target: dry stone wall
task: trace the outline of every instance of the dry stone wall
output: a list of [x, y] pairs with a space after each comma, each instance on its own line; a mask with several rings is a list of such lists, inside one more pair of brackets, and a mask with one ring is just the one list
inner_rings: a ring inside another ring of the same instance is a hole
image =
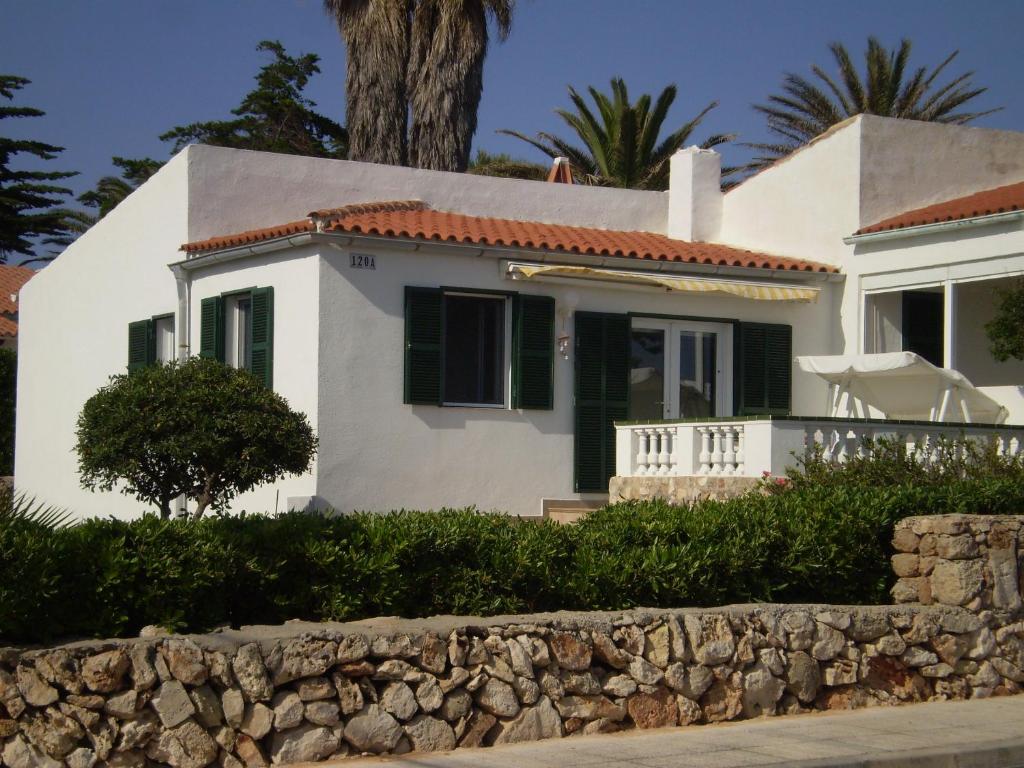
[[[895, 593], [903, 601], [928, 581], [932, 603], [950, 599], [957, 605], [913, 604], [879, 607], [757, 605], [695, 610], [635, 610], [625, 613], [551, 614], [483, 619], [460, 618], [247, 628], [198, 636], [170, 636], [72, 644], [56, 648], [0, 650], [0, 761], [13, 768], [78, 768], [168, 765], [178, 768], [259, 768], [362, 754], [420, 752], [581, 735], [630, 728], [682, 726], [785, 713], [1018, 693], [1024, 680], [1024, 624], [1021, 620], [1019, 582], [1009, 581], [1003, 530], [1021, 531], [994, 518], [918, 519], [897, 528], [894, 566], [903, 571]], [[978, 582], [947, 592], [941, 562], [981, 564], [957, 566], [951, 584]], [[934, 544], [946, 556], [932, 555], [927, 535], [970, 538]], [[903, 554], [918, 558], [916, 572]]]

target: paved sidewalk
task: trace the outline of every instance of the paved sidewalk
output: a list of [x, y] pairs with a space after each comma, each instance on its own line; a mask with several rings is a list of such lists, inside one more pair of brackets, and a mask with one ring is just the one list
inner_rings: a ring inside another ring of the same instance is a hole
[[772, 718], [723, 724], [618, 733], [403, 757], [348, 759], [334, 764], [348, 768], [477, 768], [726, 768], [758, 766], [905, 768], [1020, 768], [1024, 767], [1024, 695], [963, 702], [942, 702]]

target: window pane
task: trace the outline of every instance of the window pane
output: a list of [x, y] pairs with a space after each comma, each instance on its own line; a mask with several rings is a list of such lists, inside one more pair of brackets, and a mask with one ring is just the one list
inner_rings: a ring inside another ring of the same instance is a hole
[[679, 394], [680, 416], [686, 418], [715, 416], [717, 348], [717, 334], [693, 331], [682, 331], [680, 335], [680, 367]]
[[251, 362], [251, 301], [247, 294], [235, 297], [228, 297], [225, 302], [225, 363], [237, 368], [250, 368]]
[[164, 317], [155, 320], [156, 350], [156, 361], [164, 363], [169, 362], [175, 359], [174, 335], [174, 317]]
[[504, 404], [504, 351], [505, 331], [504, 314], [505, 300], [501, 299], [464, 296], [445, 296], [444, 362], [444, 401], [450, 403], [489, 404]]
[[631, 419], [660, 419], [665, 417], [664, 403], [665, 395], [665, 330], [633, 329], [631, 336], [631, 358], [629, 415]]
[[239, 353], [237, 367], [251, 369], [252, 333], [251, 310], [251, 299], [245, 299], [238, 302], [239, 314]]

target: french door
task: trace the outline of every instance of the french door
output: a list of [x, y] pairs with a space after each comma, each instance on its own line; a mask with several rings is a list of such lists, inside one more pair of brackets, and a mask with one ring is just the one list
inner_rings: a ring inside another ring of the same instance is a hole
[[630, 383], [629, 418], [638, 420], [649, 419], [703, 418], [732, 415], [732, 372], [733, 328], [732, 324], [635, 318], [632, 322], [630, 342]]

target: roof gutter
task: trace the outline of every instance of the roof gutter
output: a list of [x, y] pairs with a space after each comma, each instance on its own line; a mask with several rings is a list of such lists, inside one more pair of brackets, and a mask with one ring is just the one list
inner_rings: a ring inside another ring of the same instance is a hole
[[843, 238], [845, 244], [856, 244], [868, 242], [876, 242], [922, 235], [967, 229], [1024, 219], [1024, 210], [1018, 210], [949, 221], [940, 222], [869, 233], [851, 235]]
[[498, 257], [525, 259], [542, 263], [551, 262], [605, 267], [622, 268], [628, 264], [631, 270], [659, 272], [727, 276], [746, 278], [782, 278], [804, 282], [843, 282], [846, 276], [841, 273], [707, 264], [613, 256], [548, 251], [514, 247], [440, 241], [428, 241], [406, 238], [355, 235], [344, 233], [309, 232], [266, 240], [257, 244], [228, 248], [192, 257], [168, 265], [172, 270], [178, 268], [188, 271], [315, 242], [324, 242], [335, 247], [393, 248], [414, 252], [443, 252], [477, 256], [488, 254]]

